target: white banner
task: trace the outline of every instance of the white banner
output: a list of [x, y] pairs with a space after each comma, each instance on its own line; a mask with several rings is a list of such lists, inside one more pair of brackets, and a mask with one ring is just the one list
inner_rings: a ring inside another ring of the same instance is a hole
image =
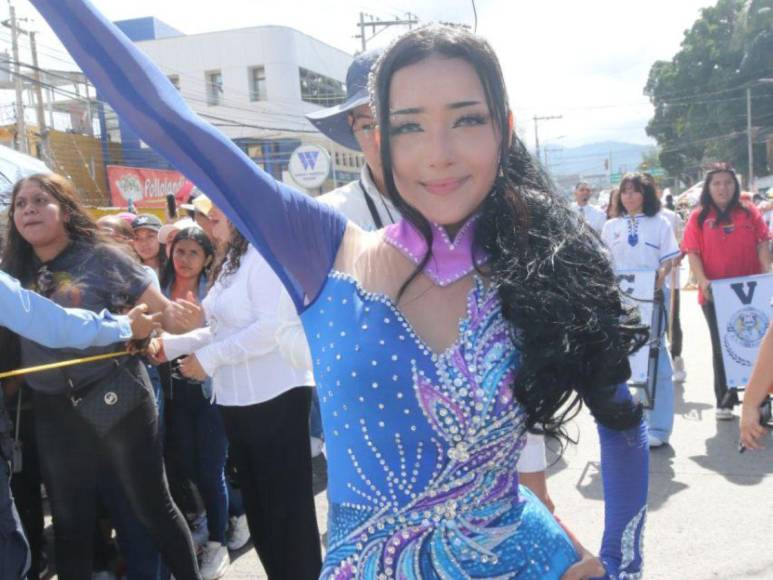
[[[617, 270], [615, 273], [620, 289], [627, 298], [628, 303], [639, 309], [642, 324], [650, 328], [653, 316], [653, 304], [657, 271], [651, 270]], [[648, 383], [648, 375], [649, 359], [651, 342], [631, 355], [629, 359], [632, 373], [629, 383], [641, 385]]]
[[712, 280], [711, 287], [718, 327], [728, 388], [741, 388], [747, 384], [763, 337], [773, 316], [773, 308], [770, 301], [773, 296], [773, 274]]

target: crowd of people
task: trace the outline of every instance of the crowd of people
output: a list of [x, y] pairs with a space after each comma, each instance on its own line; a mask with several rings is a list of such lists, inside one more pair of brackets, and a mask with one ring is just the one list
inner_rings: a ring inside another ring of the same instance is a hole
[[[139, 580], [222, 578], [229, 568], [230, 553], [251, 541], [271, 579], [505, 577], [574, 579], [635, 577], [641, 573], [649, 449], [667, 445], [673, 424], [673, 380], [684, 380], [679, 322], [679, 261], [686, 255], [696, 278], [712, 338], [718, 419], [728, 419], [737, 400], [725, 384], [710, 291], [710, 280], [770, 271], [770, 233], [757, 208], [742, 203], [739, 181], [729, 167], [708, 172], [700, 202], [682, 230], [680, 217], [661, 205], [659, 188], [649, 174], [626, 174], [607, 211], [591, 206], [592, 188], [580, 182], [571, 207], [561, 199], [515, 133], [499, 61], [487, 42], [460, 28], [432, 25], [409, 32], [384, 51], [358, 54], [349, 70], [345, 103], [308, 115], [322, 133], [365, 156], [360, 179], [315, 199], [272, 179], [222, 135], [192, 114], [165, 76], [87, 2], [33, 1], [103, 96], [141, 137], [202, 188], [186, 207], [189, 217], [162, 222], [156, 215], [124, 213], [92, 220], [71, 183], [59, 175], [31, 175], [14, 186], [2, 262], [0, 300], [25, 305], [0, 321], [0, 371], [60, 362], [55, 368], [4, 382], [5, 403], [21, 444], [11, 483], [22, 525], [3, 527], [15, 509], [0, 479], [0, 578], [38, 578], [46, 569], [41, 482], [53, 515], [55, 569], [62, 580], [124, 576]], [[571, 522], [556, 519], [545, 476], [545, 437], [566, 438], [564, 426], [584, 403], [598, 423], [607, 516], [600, 553], [592, 553], [571, 531]], [[628, 390], [629, 356], [648, 341], [647, 327], [624, 300], [615, 280], [615, 268], [656, 270], [662, 329], [655, 402], [647, 413]], [[329, 514], [324, 560], [315, 511], [312, 460], [323, 451], [328, 465]], [[744, 408], [745, 445], [760, 445], [759, 407], [769, 386], [769, 368], [755, 369], [753, 405]], [[66, 367], [72, 358], [91, 360]]]

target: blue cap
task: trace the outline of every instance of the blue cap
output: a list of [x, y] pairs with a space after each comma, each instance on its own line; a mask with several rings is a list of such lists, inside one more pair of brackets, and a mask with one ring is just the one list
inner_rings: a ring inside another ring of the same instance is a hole
[[381, 54], [382, 49], [375, 49], [356, 55], [347, 72], [346, 83], [347, 98], [344, 102], [336, 106], [306, 114], [307, 119], [322, 133], [335, 142], [353, 150], [359, 151], [360, 147], [355, 138], [348, 120], [349, 113], [354, 109], [369, 102], [368, 85], [368, 80], [371, 69]]

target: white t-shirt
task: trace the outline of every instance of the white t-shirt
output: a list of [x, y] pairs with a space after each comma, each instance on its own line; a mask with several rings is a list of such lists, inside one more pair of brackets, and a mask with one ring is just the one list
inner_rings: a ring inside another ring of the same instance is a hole
[[596, 232], [600, 234], [607, 218], [605, 212], [598, 208], [589, 204], [582, 206], [578, 205], [575, 201], [570, 205], [574, 211], [583, 217], [586, 221]]
[[678, 256], [680, 251], [671, 225], [665, 217], [659, 214], [651, 217], [641, 214], [631, 217], [627, 215], [609, 220], [605, 223], [601, 237], [609, 250], [614, 267], [619, 270], [657, 270], [665, 262]]

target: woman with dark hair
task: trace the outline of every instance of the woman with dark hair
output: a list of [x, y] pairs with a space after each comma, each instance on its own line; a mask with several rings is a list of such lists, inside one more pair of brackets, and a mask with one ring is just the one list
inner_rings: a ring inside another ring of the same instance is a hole
[[710, 284], [712, 280], [766, 273], [770, 267], [769, 232], [758, 210], [752, 205], [744, 206], [740, 199], [740, 184], [733, 170], [724, 166], [709, 171], [706, 175], [698, 206], [690, 215], [684, 233], [683, 247], [699, 286], [698, 298], [708, 325], [711, 339], [716, 403], [716, 419], [728, 420], [733, 418], [732, 408], [738, 403], [737, 390], [729, 390], [727, 386], [715, 309], [711, 295]]
[[140, 214], [132, 221], [131, 226], [133, 233], [131, 240], [132, 245], [143, 264], [153, 269], [158, 277], [165, 268], [167, 257], [164, 245], [159, 242], [158, 233], [162, 226], [160, 219], [151, 214]]
[[[180, 514], [171, 499], [165, 479], [157, 428], [157, 412], [148, 376], [138, 356], [130, 356], [28, 375], [26, 381], [34, 393], [35, 426], [42, 474], [53, 513], [57, 569], [60, 578], [78, 580], [91, 576], [96, 497], [105, 478], [115, 481], [120, 493], [156, 542], [170, 569], [179, 578], [199, 578], [190, 538]], [[112, 246], [80, 204], [72, 183], [54, 174], [30, 176], [18, 182], [12, 192], [8, 236], [2, 263], [5, 270], [28, 286], [64, 306], [118, 312], [143, 301], [154, 312], [165, 310], [168, 304], [141, 267]], [[20, 338], [20, 367], [118, 351], [120, 346], [76, 350], [47, 348]], [[119, 403], [117, 393], [135, 392], [114, 425], [100, 423], [101, 410], [79, 412], [78, 408], [93, 390], [106, 390], [104, 405]], [[0, 352], [12, 352], [10, 337], [5, 337]]]
[[[225, 536], [228, 519], [228, 493], [225, 476], [225, 467], [228, 445], [222, 419], [217, 408], [212, 402], [212, 383], [208, 380], [193, 380], [185, 377], [176, 366], [180, 361], [172, 361], [170, 387], [166, 404], [168, 409], [166, 431], [167, 443], [166, 458], [176, 484], [189, 480], [194, 483], [204, 504], [208, 534], [201, 560], [201, 575], [206, 580], [213, 580], [224, 575], [230, 563], [225, 543]], [[203, 229], [197, 225], [177, 231], [170, 245], [170, 257], [162, 274], [162, 289], [170, 300], [185, 300], [200, 303], [207, 294], [208, 282], [215, 258], [214, 245]], [[181, 487], [173, 485], [173, 492], [179, 495]]]
[[[329, 454], [329, 537], [322, 577], [342, 578], [402, 577], [407, 578], [465, 577], [580, 578], [604, 575], [616, 578], [640, 574], [642, 527], [646, 516], [647, 448], [640, 407], [634, 403], [624, 383], [630, 373], [627, 356], [647, 339], [638, 321], [625, 307], [598, 238], [550, 190], [538, 166], [512, 132], [512, 119], [500, 66], [489, 45], [467, 31], [445, 27], [418, 28], [402, 37], [379, 59], [372, 85], [386, 186], [405, 219], [378, 232], [364, 232], [334, 211], [270, 178], [222, 135], [193, 115], [162, 73], [90, 5], [73, 0], [33, 0], [102, 93], [148, 143], [199, 184], [276, 271], [301, 314], [311, 348]], [[600, 562], [572, 540], [538, 499], [518, 484], [516, 464], [527, 430], [539, 425], [556, 434], [584, 401], [599, 422], [607, 516]]]
[[666, 317], [669, 307], [669, 296], [663, 292], [664, 283], [674, 259], [681, 255], [671, 224], [660, 212], [661, 207], [653, 184], [643, 173], [625, 174], [621, 182], [617, 210], [618, 216], [606, 222], [600, 237], [609, 249], [613, 265], [616, 270], [646, 270], [657, 271], [656, 286], [657, 305], [662, 319], [654, 407], [647, 415], [649, 427], [648, 441], [650, 447], [659, 447], [667, 443], [673, 427], [674, 403], [671, 356], [665, 344]]
[[282, 285], [268, 264], [217, 208], [213, 207], [208, 214], [214, 235], [227, 247], [218, 265], [212, 286], [202, 304], [210, 325], [182, 335], [165, 335], [153, 346], [161, 348], [164, 359], [189, 354], [180, 364], [182, 374], [194, 380], [212, 379], [213, 399], [221, 412], [228, 436], [230, 456], [235, 465], [246, 510], [246, 519], [254, 545], [270, 578], [317, 579], [321, 565], [320, 543], [314, 504], [308, 416], [311, 398], [312, 384], [310, 373], [295, 370], [279, 351], [276, 335]]

